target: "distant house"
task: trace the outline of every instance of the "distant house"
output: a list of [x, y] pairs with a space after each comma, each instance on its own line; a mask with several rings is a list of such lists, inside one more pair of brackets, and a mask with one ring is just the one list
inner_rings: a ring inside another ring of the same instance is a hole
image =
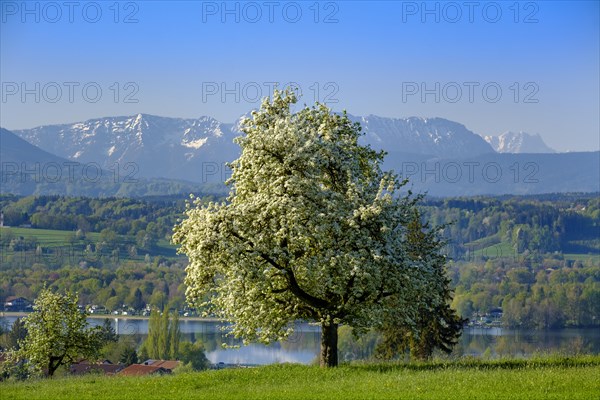
[[25, 298], [21, 297], [14, 296], [10, 296], [5, 299], [4, 310], [8, 312], [23, 312], [32, 311], [32, 305], [30, 301]]
[[154, 374], [170, 374], [174, 369], [180, 365], [180, 362], [176, 360], [154, 360], [150, 359], [141, 364], [133, 364], [119, 372], [120, 375], [133, 376], [147, 375]]
[[113, 364], [107, 360], [102, 361], [98, 363], [91, 363], [85, 360], [78, 363], [71, 365], [69, 369], [71, 374], [76, 375], [82, 375], [90, 373], [98, 373], [108, 375], [113, 375], [117, 373], [125, 368], [125, 366], [121, 364]]
[[90, 314], [109, 314], [109, 311], [103, 306], [93, 305], [89, 307], [89, 310]]
[[500, 318], [503, 316], [503, 312], [502, 308], [492, 308], [491, 310], [490, 308], [489, 315], [493, 318]]
[[180, 365], [180, 362], [176, 360], [156, 360], [148, 359], [150, 360], [147, 360], [142, 364], [160, 367], [171, 371]]
[[123, 369], [119, 373], [119, 375], [130, 376], [137, 376], [157, 374], [166, 374], [171, 373], [171, 370], [168, 370], [161, 367], [149, 365], [139, 364], [133, 364]]

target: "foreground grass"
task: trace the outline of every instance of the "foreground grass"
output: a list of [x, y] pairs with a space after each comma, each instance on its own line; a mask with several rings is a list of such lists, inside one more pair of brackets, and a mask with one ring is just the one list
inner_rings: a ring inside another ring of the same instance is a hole
[[444, 363], [410, 364], [375, 364], [353, 365], [325, 370], [317, 367], [294, 365], [275, 365], [258, 368], [212, 371], [166, 376], [138, 377], [106, 377], [94, 376], [8, 383], [0, 383], [0, 396], [3, 400], [14, 399], [235, 399], [325, 399], [333, 398], [352, 399], [380, 398], [385, 399], [596, 399], [600, 397], [600, 356], [586, 356], [585, 357], [526, 360], [479, 361]]

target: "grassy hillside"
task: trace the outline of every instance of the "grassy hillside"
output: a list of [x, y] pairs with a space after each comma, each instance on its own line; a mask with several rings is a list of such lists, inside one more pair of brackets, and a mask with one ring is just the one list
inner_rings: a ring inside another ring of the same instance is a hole
[[[0, 234], [5, 235], [11, 235], [15, 237], [22, 237], [26, 239], [34, 239], [41, 245], [45, 247], [58, 247], [67, 245], [74, 234], [72, 231], [59, 230], [26, 228], [14, 227], [4, 227], [0, 229]], [[98, 241], [99, 233], [90, 232], [86, 234], [86, 237], [94, 243]]]
[[473, 361], [469, 362], [387, 365], [383, 364], [346, 366], [331, 370], [295, 365], [275, 365], [259, 368], [213, 371], [165, 376], [141, 377], [109, 377], [91, 376], [79, 378], [63, 378], [0, 384], [3, 399], [186, 399], [190, 398], [205, 399], [355, 399], [373, 398], [384, 399], [585, 399], [597, 398], [600, 394], [600, 357], [586, 357], [536, 360]]
[[[0, 230], [0, 236], [9, 235], [12, 237], [22, 237], [26, 240], [32, 240], [44, 248], [49, 249], [72, 245], [76, 248], [84, 248], [86, 244], [82, 241], [72, 241], [74, 235], [74, 231], [31, 228], [11, 227], [2, 227]], [[152, 250], [147, 252], [153, 255], [158, 255], [166, 257], [176, 257], [176, 247], [168, 241], [164, 239], [160, 239]], [[88, 232], [85, 237], [87, 241], [95, 244], [100, 241], [100, 233], [94, 232]], [[135, 238], [125, 235], [117, 235], [120, 244], [134, 243]], [[127, 252], [121, 250], [121, 258], [125, 260], [136, 259], [143, 259], [143, 256], [135, 257], [128, 256]]]
[[[472, 253], [467, 259], [472, 259], [480, 257], [485, 257], [490, 259], [503, 258], [510, 258], [515, 259], [523, 256], [522, 253], [517, 253], [513, 245], [505, 241], [496, 242], [497, 235], [492, 235], [492, 236], [468, 243], [465, 246], [470, 249], [474, 249]], [[578, 253], [564, 253], [563, 256], [565, 260], [578, 261], [584, 261], [591, 260], [597, 262], [600, 256], [596, 253], [595, 254], [589, 253], [580, 254]]]

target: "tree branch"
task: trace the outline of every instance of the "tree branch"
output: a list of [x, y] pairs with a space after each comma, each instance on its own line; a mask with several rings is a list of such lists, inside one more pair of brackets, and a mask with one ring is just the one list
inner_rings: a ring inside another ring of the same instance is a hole
[[266, 262], [278, 270], [283, 272], [289, 285], [289, 290], [300, 299], [312, 307], [319, 308], [331, 309], [332, 307], [331, 303], [327, 301], [314, 296], [308, 293], [301, 288], [292, 270], [284, 267], [280, 265], [267, 254], [261, 251], [256, 250], [254, 244], [251, 240], [243, 238], [240, 234], [232, 230], [230, 234], [248, 245]]

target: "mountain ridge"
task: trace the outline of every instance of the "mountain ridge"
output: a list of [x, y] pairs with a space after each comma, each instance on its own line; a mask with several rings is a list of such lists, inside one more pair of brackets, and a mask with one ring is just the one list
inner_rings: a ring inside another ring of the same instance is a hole
[[484, 136], [485, 141], [489, 143], [496, 152], [501, 153], [556, 153], [555, 150], [546, 145], [542, 138], [539, 134], [529, 134], [523, 131], [517, 132], [507, 131], [497, 136]]
[[[232, 139], [242, 134], [239, 128], [240, 119], [231, 123], [223, 123], [211, 117], [187, 118], [160, 117], [149, 114], [136, 114], [131, 116], [97, 118], [69, 124], [49, 125], [13, 132], [17, 136], [31, 146], [36, 145], [47, 154], [54, 155], [67, 162], [76, 162], [84, 166], [92, 162], [104, 170], [136, 178], [136, 182], [120, 182], [119, 186], [107, 181], [102, 193], [155, 193], [200, 190], [205, 184], [220, 193], [226, 192], [223, 183], [231, 174], [226, 164], [239, 156], [240, 148]], [[387, 152], [383, 167], [411, 177], [412, 190], [436, 195], [499, 194], [534, 194], [558, 191], [598, 191], [600, 152], [578, 153], [517, 154], [496, 152], [486, 140], [459, 123], [441, 118], [386, 118], [373, 115], [363, 116], [347, 115], [351, 120], [361, 124], [364, 135], [359, 139], [361, 143]], [[47, 185], [35, 191], [62, 190], [55, 185]], [[20, 188], [17, 181], [10, 186], [21, 193], [33, 190]], [[92, 182], [85, 182], [93, 194], [98, 191]], [[6, 159], [8, 151], [3, 144], [2, 153]], [[77, 185], [71, 185], [69, 190], [78, 190]]]
[[[186, 118], [163, 117], [140, 113], [132, 116], [106, 117], [65, 124], [40, 126], [35, 128], [13, 131], [16, 135], [48, 152], [74, 161], [99, 163], [103, 168], [110, 168], [117, 163], [134, 162], [138, 165], [141, 176], [193, 180], [200, 174], [202, 182], [214, 180], [208, 173], [217, 168], [222, 169], [221, 164], [235, 159], [239, 154], [239, 147], [233, 143], [233, 138], [240, 135], [239, 125], [241, 118], [231, 123], [223, 123], [211, 117]], [[371, 145], [375, 148], [393, 153], [398, 152], [451, 157], [462, 157], [490, 153], [494, 151], [485, 140], [459, 123], [441, 118], [385, 118], [372, 115], [364, 117], [348, 115], [350, 119], [361, 123], [365, 134], [361, 139], [361, 143]]]

